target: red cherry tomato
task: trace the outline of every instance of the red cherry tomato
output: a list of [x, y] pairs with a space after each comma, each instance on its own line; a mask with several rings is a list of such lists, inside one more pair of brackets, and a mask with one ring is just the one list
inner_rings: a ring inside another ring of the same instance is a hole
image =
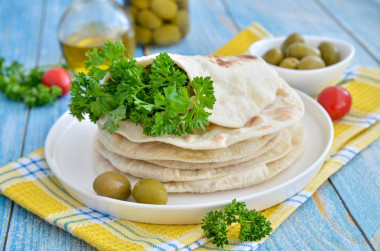
[[345, 116], [350, 110], [352, 102], [352, 99], [350, 93], [345, 89], [339, 86], [333, 86], [325, 89], [320, 93], [318, 97], [318, 101], [325, 109], [330, 116], [332, 120], [338, 120]]
[[59, 67], [55, 67], [45, 72], [42, 78], [42, 83], [46, 86], [53, 87], [51, 86], [56, 86], [60, 87], [62, 91], [62, 95], [61, 96], [65, 95], [69, 90], [71, 85], [71, 79], [70, 75], [67, 71], [66, 69]]

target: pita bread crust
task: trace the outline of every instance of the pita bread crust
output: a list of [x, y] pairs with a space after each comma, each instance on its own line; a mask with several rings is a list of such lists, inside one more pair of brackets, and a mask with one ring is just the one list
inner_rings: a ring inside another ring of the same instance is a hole
[[[170, 144], [159, 142], [136, 143], [130, 141], [126, 138], [118, 134], [110, 134], [107, 132], [99, 130], [96, 136], [108, 150], [118, 154], [127, 158], [138, 159], [154, 163], [154, 161], [158, 161], [174, 163], [176, 161], [192, 163], [205, 163], [205, 166], [209, 165], [211, 169], [217, 163], [237, 160], [243, 158], [247, 159], [265, 146], [270, 140], [274, 141], [272, 144], [279, 141], [281, 132], [261, 137], [257, 139], [242, 141], [232, 145], [227, 148], [214, 149], [210, 150], [193, 150], [177, 147]], [[188, 169], [195, 169], [193, 168], [185, 168]]]
[[[202, 180], [188, 181], [184, 181], [162, 182], [168, 192], [179, 193], [185, 192], [198, 193], [206, 193], [218, 191], [242, 188], [254, 185], [264, 181], [276, 175], [291, 165], [301, 156], [305, 149], [305, 134], [303, 126], [297, 125], [290, 128], [291, 140], [291, 150], [285, 155], [278, 159], [265, 164], [257, 165], [253, 167], [243, 168], [224, 176]], [[106, 161], [96, 161], [97, 170], [103, 170], [104, 166], [110, 166], [103, 164], [108, 162]], [[124, 173], [132, 182], [136, 182], [139, 178], [129, 174]], [[100, 156], [98, 156], [98, 158], [105, 158]]]

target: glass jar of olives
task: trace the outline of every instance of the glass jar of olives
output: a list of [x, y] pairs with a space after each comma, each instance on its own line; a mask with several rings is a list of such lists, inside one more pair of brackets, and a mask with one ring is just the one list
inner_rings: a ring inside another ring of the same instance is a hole
[[189, 15], [188, 0], [125, 0], [124, 2], [129, 9], [135, 21], [135, 29], [137, 41], [141, 44], [146, 45], [150, 44], [161, 45], [167, 45], [179, 42], [187, 33], [189, 30]]

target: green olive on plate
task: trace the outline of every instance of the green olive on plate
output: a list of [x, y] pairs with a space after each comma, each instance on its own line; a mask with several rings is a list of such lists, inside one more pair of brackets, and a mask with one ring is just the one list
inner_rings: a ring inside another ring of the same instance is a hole
[[96, 193], [103, 196], [121, 200], [125, 200], [130, 196], [131, 192], [131, 186], [129, 180], [124, 176], [120, 174], [113, 172], [105, 172], [96, 177], [93, 183], [93, 188]]
[[133, 189], [133, 196], [136, 202], [140, 203], [149, 204], [153, 204], [164, 205], [167, 203], [168, 199], [168, 194], [163, 184], [158, 181], [151, 179], [143, 179], [138, 182], [135, 185]]
[[277, 65], [281, 62], [284, 57], [284, 55], [281, 50], [277, 48], [272, 48], [274, 49], [271, 49], [264, 54], [263, 59], [267, 62], [273, 65]]
[[325, 67], [325, 63], [320, 57], [313, 55], [309, 55], [307, 56], [302, 58], [298, 66], [298, 69], [304, 70], [311, 69], [316, 69]]
[[339, 49], [333, 43], [329, 42], [322, 42], [318, 47], [321, 52], [322, 58], [326, 64], [328, 66], [336, 63], [340, 60], [340, 56]]
[[305, 42], [303, 37], [298, 33], [292, 33], [292, 34], [288, 36], [284, 42], [282, 43], [281, 50], [284, 54], [288, 46], [292, 44], [297, 42], [299, 43], [303, 43]]
[[297, 69], [300, 62], [297, 58], [292, 57], [288, 57], [288, 58], [283, 59], [279, 65], [281, 67], [291, 69]]
[[300, 59], [301, 59], [306, 56], [310, 55], [319, 56], [320, 58], [320, 51], [316, 48], [306, 44], [297, 42], [290, 45], [286, 50], [286, 57], [294, 57]]

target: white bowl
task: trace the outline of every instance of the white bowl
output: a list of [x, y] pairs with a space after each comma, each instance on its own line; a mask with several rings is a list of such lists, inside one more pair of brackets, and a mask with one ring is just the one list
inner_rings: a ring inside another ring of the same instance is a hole
[[[355, 48], [350, 44], [341, 40], [318, 36], [303, 36], [306, 44], [316, 47], [322, 42], [325, 41], [331, 42], [338, 47], [340, 54], [340, 61], [337, 63], [320, 69], [304, 70], [296, 70], [284, 68], [268, 64], [279, 73], [280, 76], [292, 86], [310, 95], [316, 95], [326, 86], [334, 84], [334, 81], [338, 81], [340, 77], [350, 63], [355, 53]], [[275, 38], [269, 38], [261, 40], [252, 44], [249, 49], [250, 54], [261, 57], [270, 49], [275, 48], [280, 48], [286, 37], [277, 37]]]

